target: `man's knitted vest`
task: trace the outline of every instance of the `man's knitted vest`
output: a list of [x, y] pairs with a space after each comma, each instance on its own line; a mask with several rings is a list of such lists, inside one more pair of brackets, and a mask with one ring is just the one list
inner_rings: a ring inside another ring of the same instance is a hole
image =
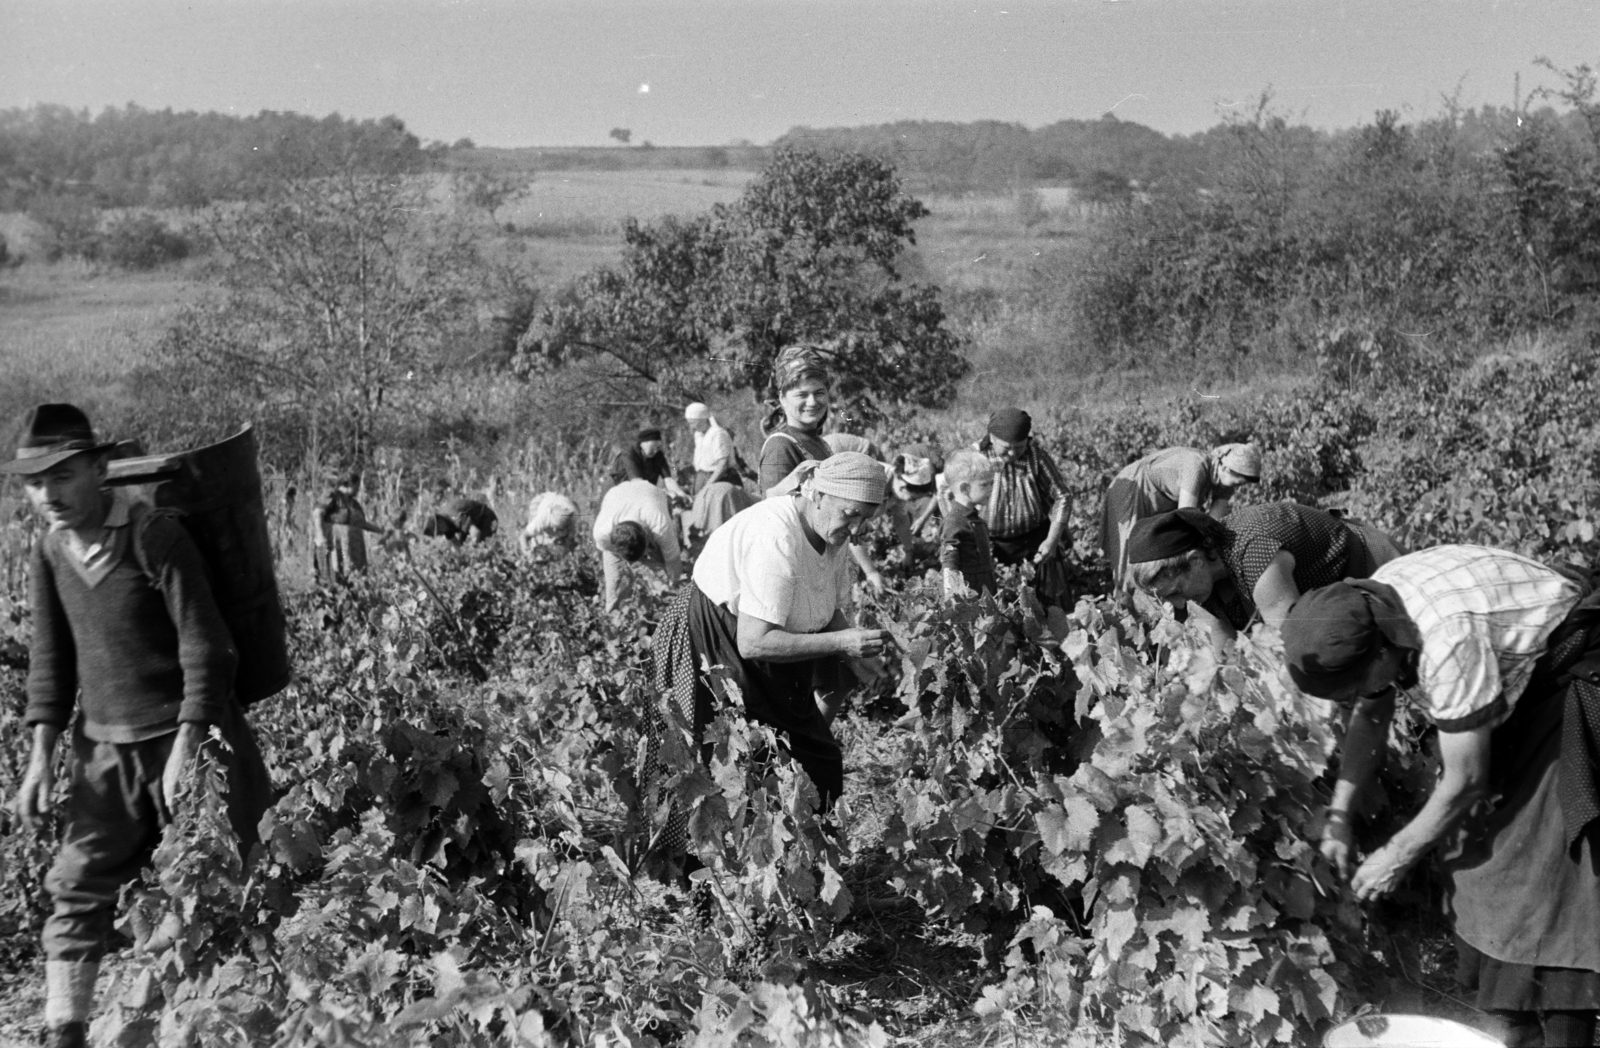
[[[54, 602], [48, 602], [50, 621], [36, 625], [30, 668], [28, 721], [64, 724], [76, 687], [87, 734], [98, 741], [126, 743], [176, 728], [186, 695], [219, 701], [229, 694], [234, 658], [232, 644], [211, 602], [198, 559], [185, 572], [173, 572], [170, 560], [177, 522], [156, 518], [121, 529], [117, 564], [92, 588], [70, 561], [64, 533], [47, 533], [34, 552], [33, 569], [45, 573], [37, 582], [53, 589]], [[141, 542], [140, 556], [130, 548], [133, 541]], [[174, 591], [165, 595], [151, 579]], [[175, 613], [189, 637], [181, 637]]]

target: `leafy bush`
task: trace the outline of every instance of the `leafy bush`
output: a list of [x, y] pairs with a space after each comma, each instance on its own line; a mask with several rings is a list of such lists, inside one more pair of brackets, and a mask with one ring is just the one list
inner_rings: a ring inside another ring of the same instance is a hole
[[100, 214], [92, 201], [80, 194], [37, 196], [27, 208], [28, 217], [41, 229], [40, 248], [46, 260], [54, 262], [64, 258], [94, 259], [98, 255], [100, 244], [99, 230]]
[[[475, 299], [484, 271], [476, 248], [460, 228], [428, 219], [421, 204], [422, 186], [351, 171], [332, 178], [281, 182], [265, 202], [230, 210], [214, 226], [219, 252], [217, 293], [186, 306], [155, 349], [155, 361], [140, 375], [153, 409], [144, 420], [153, 439], [169, 438], [179, 417], [186, 427], [222, 431], [240, 418], [253, 418], [267, 436], [264, 453], [278, 465], [300, 466], [309, 453], [358, 467], [404, 423], [408, 383], [431, 372], [455, 339], [473, 330]], [[175, 402], [183, 405], [182, 413], [162, 410]]]
[[988, 1011], [1003, 1010], [1017, 993], [1037, 1006], [1119, 1029], [1127, 1044], [1269, 1044], [1335, 1015], [1337, 963], [1325, 929], [1351, 926], [1355, 913], [1320, 897], [1313, 878], [1329, 879], [1311, 845], [1326, 789], [1318, 784], [1334, 743], [1319, 709], [1280, 679], [1273, 658], [1248, 646], [1223, 657], [1169, 620], [1152, 630], [1110, 602], [1084, 600], [1071, 615], [1039, 609], [1024, 595], [1015, 608], [991, 602], [915, 612], [897, 637], [906, 653], [900, 694], [909, 710], [899, 724], [910, 733], [894, 775], [899, 784], [886, 845], [900, 864], [895, 883], [933, 911], [988, 927], [1012, 946], [1013, 983], [986, 998]]
[[833, 156], [781, 150], [735, 204], [686, 221], [672, 216], [648, 225], [625, 223], [622, 265], [593, 271], [576, 282], [525, 332], [514, 368], [525, 376], [593, 359], [602, 362], [597, 379], [643, 386], [659, 397], [694, 399], [716, 390], [745, 388], [763, 396], [777, 351], [793, 342], [821, 343], [828, 356], [837, 395], [850, 412], [872, 421], [892, 406], [947, 404], [966, 368], [958, 337], [947, 327], [937, 288], [903, 280], [897, 269], [902, 251], [915, 241], [913, 223], [928, 211], [903, 191], [891, 167], [857, 153]]
[[153, 214], [137, 212], [113, 220], [100, 237], [99, 250], [105, 261], [125, 269], [146, 270], [187, 258], [191, 251], [191, 244], [188, 238], [172, 229]]
[[1553, 281], [1550, 270], [1559, 255], [1569, 278], [1594, 268], [1577, 244], [1591, 220], [1592, 165], [1557, 158], [1574, 145], [1570, 128], [1550, 114], [1523, 121], [1508, 113], [1480, 117], [1449, 110], [1443, 116], [1405, 126], [1391, 111], [1347, 135], [1325, 140], [1272, 114], [1264, 104], [1254, 117], [1212, 132], [1216, 182], [1203, 192], [1169, 192], [1117, 209], [1093, 228], [1087, 259], [1073, 259], [1060, 276], [1070, 281], [1082, 336], [1149, 364], [1167, 360], [1235, 374], [1264, 360], [1285, 364], [1328, 349], [1316, 343], [1342, 328], [1380, 333], [1374, 363], [1415, 344], [1432, 347], [1526, 330], [1557, 316], [1571, 297], [1592, 292], [1571, 279]]

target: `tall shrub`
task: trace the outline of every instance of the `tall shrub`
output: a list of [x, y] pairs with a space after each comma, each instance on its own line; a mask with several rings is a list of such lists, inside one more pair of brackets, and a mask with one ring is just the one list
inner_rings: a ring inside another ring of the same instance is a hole
[[522, 375], [584, 361], [602, 361], [607, 375], [669, 397], [698, 396], [708, 391], [747, 388], [761, 395], [778, 349], [797, 341], [819, 342], [830, 356], [837, 391], [852, 412], [870, 419], [897, 405], [946, 404], [967, 367], [934, 286], [908, 281], [898, 272], [901, 253], [915, 241], [913, 223], [928, 212], [905, 192], [890, 166], [868, 156], [780, 151], [736, 203], [693, 218], [626, 224], [623, 262], [585, 275], [526, 331], [514, 366]]

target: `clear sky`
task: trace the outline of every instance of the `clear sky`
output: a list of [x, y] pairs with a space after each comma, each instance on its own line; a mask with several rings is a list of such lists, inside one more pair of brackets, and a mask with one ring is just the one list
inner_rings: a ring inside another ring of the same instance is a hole
[[1600, 62], [1600, 0], [1041, 0], [955, 3], [942, 0], [76, 0], [0, 0], [0, 108], [52, 102], [96, 110], [108, 104], [250, 113], [266, 109], [365, 117], [395, 114], [424, 139], [471, 138], [481, 145], [605, 144], [613, 126], [660, 145], [768, 141], [793, 126], [855, 125], [905, 119], [1002, 119], [1035, 127], [1063, 118], [1095, 118], [1108, 111], [1167, 132], [1192, 132], [1214, 124], [1229, 105], [1249, 107], [1270, 84], [1280, 110], [1320, 127], [1350, 126], [1386, 107], [1425, 116], [1456, 90], [1466, 105], [1510, 104], [1519, 71], [1524, 92], [1550, 78], [1532, 65], [1542, 55], [1564, 68]]

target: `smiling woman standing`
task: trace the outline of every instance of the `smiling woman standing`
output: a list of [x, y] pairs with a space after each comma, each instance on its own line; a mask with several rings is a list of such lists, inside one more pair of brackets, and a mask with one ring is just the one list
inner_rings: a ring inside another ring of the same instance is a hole
[[[768, 499], [738, 514], [711, 535], [694, 569], [693, 583], [671, 601], [653, 643], [653, 679], [659, 699], [677, 710], [699, 741], [718, 706], [741, 702], [746, 717], [779, 729], [792, 756], [802, 765], [828, 807], [843, 789], [842, 753], [829, 728], [833, 710], [857, 677], [847, 663], [878, 657], [891, 639], [885, 631], [853, 628], [841, 610], [850, 593], [845, 547], [882, 500], [887, 477], [880, 465], [863, 454], [843, 453], [807, 466], [798, 492]], [[661, 843], [669, 856], [682, 853], [687, 813], [675, 813]], [[709, 668], [720, 668], [738, 689], [735, 699]], [[654, 742], [662, 726], [658, 721], [650, 727]]]
[[[795, 345], [782, 349], [775, 360], [763, 428], [768, 434], [759, 456], [758, 489], [765, 498], [787, 496], [795, 489], [794, 473], [804, 462], [825, 460], [834, 452], [821, 433], [830, 411], [830, 378], [822, 353], [813, 346]], [[885, 583], [865, 547], [853, 543], [850, 553], [872, 591], [882, 593]]]
[[762, 427], [768, 434], [760, 453], [758, 468], [758, 488], [767, 497], [781, 493], [782, 483], [803, 461], [827, 459], [832, 452], [821, 433], [828, 417], [830, 406], [829, 374], [820, 352], [813, 347], [797, 345], [782, 350], [774, 362], [767, 416]]

